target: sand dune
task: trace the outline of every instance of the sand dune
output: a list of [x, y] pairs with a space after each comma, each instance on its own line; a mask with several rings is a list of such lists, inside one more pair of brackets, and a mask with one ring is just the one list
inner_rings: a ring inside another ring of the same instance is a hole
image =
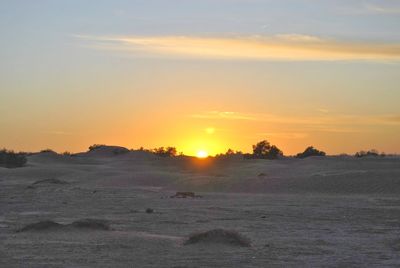
[[[185, 157], [171, 158], [159, 158], [144, 152], [130, 152], [114, 155], [109, 152], [79, 154], [75, 156], [63, 156], [52, 154], [38, 154], [30, 156], [27, 167], [15, 169], [0, 168], [0, 267], [61, 267], [125, 267], [133, 265], [137, 267], [231, 267], [240, 263], [242, 267], [263, 267], [267, 264], [280, 267], [318, 266], [344, 267], [399, 267], [400, 253], [398, 244], [400, 211], [400, 158], [367, 158], [361, 159], [338, 157], [312, 158], [305, 159], [261, 160], [226, 159], [210, 161]], [[90, 232], [70, 226], [68, 231], [24, 232], [14, 233], [18, 229], [33, 223], [47, 222], [68, 226], [80, 219], [100, 219], [112, 226], [113, 232]], [[191, 234], [213, 229], [233, 230], [251, 241], [251, 247], [233, 247], [216, 242], [226, 239], [223, 235], [210, 242], [184, 246]], [[178, 191], [193, 191], [203, 198], [170, 198]], [[155, 212], [146, 213], [148, 208]]]

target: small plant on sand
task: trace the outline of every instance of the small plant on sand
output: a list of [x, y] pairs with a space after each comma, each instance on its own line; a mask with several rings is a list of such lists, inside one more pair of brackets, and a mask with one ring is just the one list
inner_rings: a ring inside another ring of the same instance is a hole
[[25, 154], [21, 153], [16, 153], [12, 151], [9, 151], [5, 149], [1, 150], [0, 151], [0, 167], [13, 168], [23, 167], [26, 164], [27, 160]]

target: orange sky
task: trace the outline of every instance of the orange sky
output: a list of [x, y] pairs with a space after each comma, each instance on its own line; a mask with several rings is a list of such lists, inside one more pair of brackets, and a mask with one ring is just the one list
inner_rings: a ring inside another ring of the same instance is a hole
[[28, 2], [22, 5], [16, 1], [5, 4], [0, 23], [3, 41], [0, 46], [0, 147], [17, 150], [36, 151], [47, 148], [59, 151], [84, 151], [92, 144], [122, 145], [129, 148], [175, 146], [186, 154], [193, 155], [202, 150], [212, 155], [225, 152], [228, 148], [250, 152], [253, 144], [265, 139], [281, 148], [286, 155], [295, 154], [312, 145], [330, 154], [351, 153], [361, 150], [375, 149], [389, 153], [400, 153], [400, 113], [400, 45], [398, 4], [385, 0], [372, 3], [368, 1], [319, 1], [297, 0], [295, 5], [289, 1], [219, 1], [212, 0], [192, 1], [127, 1], [100, 2], [95, 5], [85, 1], [72, 0], [44, 5]]

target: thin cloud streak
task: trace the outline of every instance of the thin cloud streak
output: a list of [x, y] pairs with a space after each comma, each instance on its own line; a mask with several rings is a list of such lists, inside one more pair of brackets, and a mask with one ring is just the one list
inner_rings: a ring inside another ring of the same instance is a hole
[[380, 14], [387, 14], [400, 15], [400, 7], [390, 7], [382, 6], [372, 5], [368, 4], [370, 5], [366, 5], [366, 8], [367, 12], [371, 13]]
[[172, 36], [93, 36], [77, 35], [76, 37], [84, 41], [82, 45], [93, 49], [115, 51], [139, 57], [174, 58], [205, 59], [250, 60], [272, 60], [295, 61], [331, 61], [354, 60], [385, 61], [400, 61], [400, 44], [396, 43], [370, 42], [359, 42], [341, 41], [330, 39], [322, 39], [314, 36], [293, 34], [282, 34], [270, 37], [258, 36], [214, 37]]
[[[269, 114], [244, 113], [234, 112], [212, 111], [205, 112], [191, 115], [192, 118], [205, 119], [235, 120], [255, 121], [272, 123], [283, 124], [317, 126], [319, 130], [328, 130], [327, 126], [338, 125], [336, 126], [345, 125], [349, 126], [356, 125], [360, 126], [363, 125], [400, 125], [400, 116], [396, 115], [363, 116], [357, 115], [334, 115], [327, 114], [315, 116], [303, 116], [293, 117]], [[348, 129], [347, 128], [345, 132], [354, 132]]]

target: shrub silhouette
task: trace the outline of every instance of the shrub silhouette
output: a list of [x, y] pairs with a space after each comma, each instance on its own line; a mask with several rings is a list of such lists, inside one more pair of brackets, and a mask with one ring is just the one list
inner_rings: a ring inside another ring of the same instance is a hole
[[304, 158], [312, 156], [325, 156], [326, 154], [325, 152], [317, 150], [317, 149], [312, 146], [310, 146], [306, 148], [304, 152], [300, 153], [299, 153], [295, 156], [298, 158]]
[[94, 144], [90, 146], [89, 147], [89, 151], [92, 151], [106, 146], [107, 145], [101, 144]]
[[361, 157], [359, 158], [364, 157], [375, 157], [382, 156], [382, 157], [386, 156], [385, 153], [378, 154], [380, 153], [376, 150], [373, 149], [366, 152], [367, 151], [360, 151], [355, 154], [355, 157]]
[[282, 156], [283, 156], [283, 152], [276, 146], [275, 145], [271, 145], [267, 140], [264, 140], [259, 142], [255, 145], [253, 145], [253, 153], [252, 158], [261, 159], [276, 159]]
[[9, 151], [5, 149], [1, 150], [0, 151], [0, 166], [2, 167], [11, 168], [15, 168], [22, 167], [26, 164], [27, 160], [25, 154], [21, 153], [14, 153], [13, 151]]
[[223, 153], [215, 155], [216, 158], [228, 158], [236, 156], [241, 156], [243, 157], [244, 155], [242, 151], [236, 150], [236, 151], [232, 149], [229, 148], [225, 153]]
[[173, 157], [177, 155], [177, 151], [175, 147], [169, 147], [163, 148], [165, 147], [160, 147], [152, 150], [152, 154], [153, 153], [156, 155], [163, 157]]
[[52, 153], [56, 154], [56, 152], [51, 149], [44, 149], [39, 152], [41, 153]]

